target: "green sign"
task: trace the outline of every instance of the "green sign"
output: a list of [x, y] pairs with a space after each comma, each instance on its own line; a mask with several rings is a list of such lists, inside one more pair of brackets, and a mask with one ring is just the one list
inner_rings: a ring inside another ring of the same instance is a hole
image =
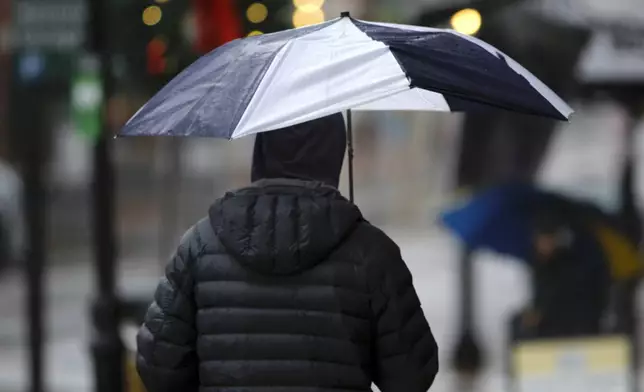
[[71, 93], [71, 99], [72, 119], [77, 133], [93, 141], [100, 135], [101, 129], [101, 122], [104, 97], [100, 75], [99, 65], [95, 58], [89, 57], [85, 57], [79, 64], [76, 75], [72, 78]]

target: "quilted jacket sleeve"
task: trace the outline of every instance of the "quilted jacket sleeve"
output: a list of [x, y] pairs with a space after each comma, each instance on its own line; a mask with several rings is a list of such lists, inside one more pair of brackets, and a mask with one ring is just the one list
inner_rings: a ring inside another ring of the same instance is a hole
[[190, 267], [197, 256], [195, 233], [195, 229], [185, 235], [176, 253], [166, 268], [165, 276], [160, 282], [156, 290], [153, 303], [149, 308], [137, 337], [137, 370], [148, 392], [166, 392], [175, 391], [196, 392], [199, 386], [198, 361], [196, 353], [195, 306], [193, 295], [193, 281], [190, 271]]
[[412, 276], [401, 255], [399, 249], [388, 237], [386, 241], [381, 241], [385, 248], [381, 255], [378, 271], [375, 276], [372, 288], [372, 309], [374, 317], [374, 382], [382, 392], [424, 392], [430, 388], [438, 371], [438, 350], [436, 342], [426, 319], [412, 281]]

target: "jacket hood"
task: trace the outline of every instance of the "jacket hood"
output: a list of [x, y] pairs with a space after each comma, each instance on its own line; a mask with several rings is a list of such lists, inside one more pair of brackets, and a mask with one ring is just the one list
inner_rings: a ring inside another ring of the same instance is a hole
[[342, 168], [347, 145], [346, 138], [346, 129], [343, 116], [339, 113], [282, 129], [258, 134], [255, 140], [251, 178], [253, 183], [262, 179], [283, 178], [318, 181], [337, 189]]
[[276, 180], [262, 180], [249, 187], [228, 193], [211, 207], [209, 214], [211, 225], [222, 244], [233, 257], [250, 269], [266, 275], [292, 275], [309, 269], [327, 258], [331, 253], [353, 230], [362, 217], [358, 208], [346, 199], [334, 188], [321, 183], [297, 180], [280, 179]]

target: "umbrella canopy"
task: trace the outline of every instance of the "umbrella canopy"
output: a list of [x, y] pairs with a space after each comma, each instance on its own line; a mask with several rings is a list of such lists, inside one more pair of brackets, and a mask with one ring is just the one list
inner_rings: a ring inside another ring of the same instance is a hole
[[560, 195], [540, 190], [528, 184], [510, 184], [495, 187], [476, 196], [464, 205], [442, 214], [441, 219], [443, 223], [471, 248], [485, 248], [527, 261], [531, 260], [534, 227], [543, 217], [544, 212], [571, 227], [580, 239], [579, 246], [589, 249], [583, 257], [596, 260], [598, 257], [608, 264], [615, 279], [623, 279], [632, 277], [642, 272], [642, 261], [636, 246], [627, 236], [616, 217], [607, 214], [591, 204], [570, 199]]
[[233, 138], [287, 127], [346, 110], [401, 110], [468, 111], [491, 107], [565, 120], [571, 115], [572, 109], [540, 81], [516, 62], [493, 47], [477, 39], [450, 30], [360, 21], [346, 16], [316, 25], [232, 41], [198, 60], [175, 78], [136, 113], [121, 131], [120, 136], [195, 136]]

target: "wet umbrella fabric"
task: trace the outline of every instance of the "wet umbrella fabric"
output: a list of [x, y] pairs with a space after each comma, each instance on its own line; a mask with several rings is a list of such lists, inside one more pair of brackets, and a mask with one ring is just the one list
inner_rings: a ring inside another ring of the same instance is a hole
[[175, 78], [135, 114], [121, 131], [120, 136], [187, 136], [233, 138], [286, 127], [347, 110], [398, 110], [473, 111], [492, 107], [564, 120], [572, 114], [571, 108], [535, 77], [513, 60], [493, 47], [477, 39], [448, 30], [360, 21], [349, 17], [342, 17], [321, 24], [233, 41], [201, 58]]
[[642, 273], [642, 261], [635, 244], [630, 241], [617, 218], [605, 213], [590, 203], [573, 200], [557, 194], [544, 191], [527, 184], [510, 184], [492, 188], [475, 196], [463, 205], [441, 214], [441, 222], [471, 248], [484, 248], [526, 261], [532, 260], [532, 241], [535, 224], [539, 224], [539, 217], [545, 214], [558, 217], [554, 225], [560, 224], [570, 227], [576, 234], [578, 251], [583, 248], [583, 259], [600, 261], [608, 264], [614, 279], [626, 279]]

